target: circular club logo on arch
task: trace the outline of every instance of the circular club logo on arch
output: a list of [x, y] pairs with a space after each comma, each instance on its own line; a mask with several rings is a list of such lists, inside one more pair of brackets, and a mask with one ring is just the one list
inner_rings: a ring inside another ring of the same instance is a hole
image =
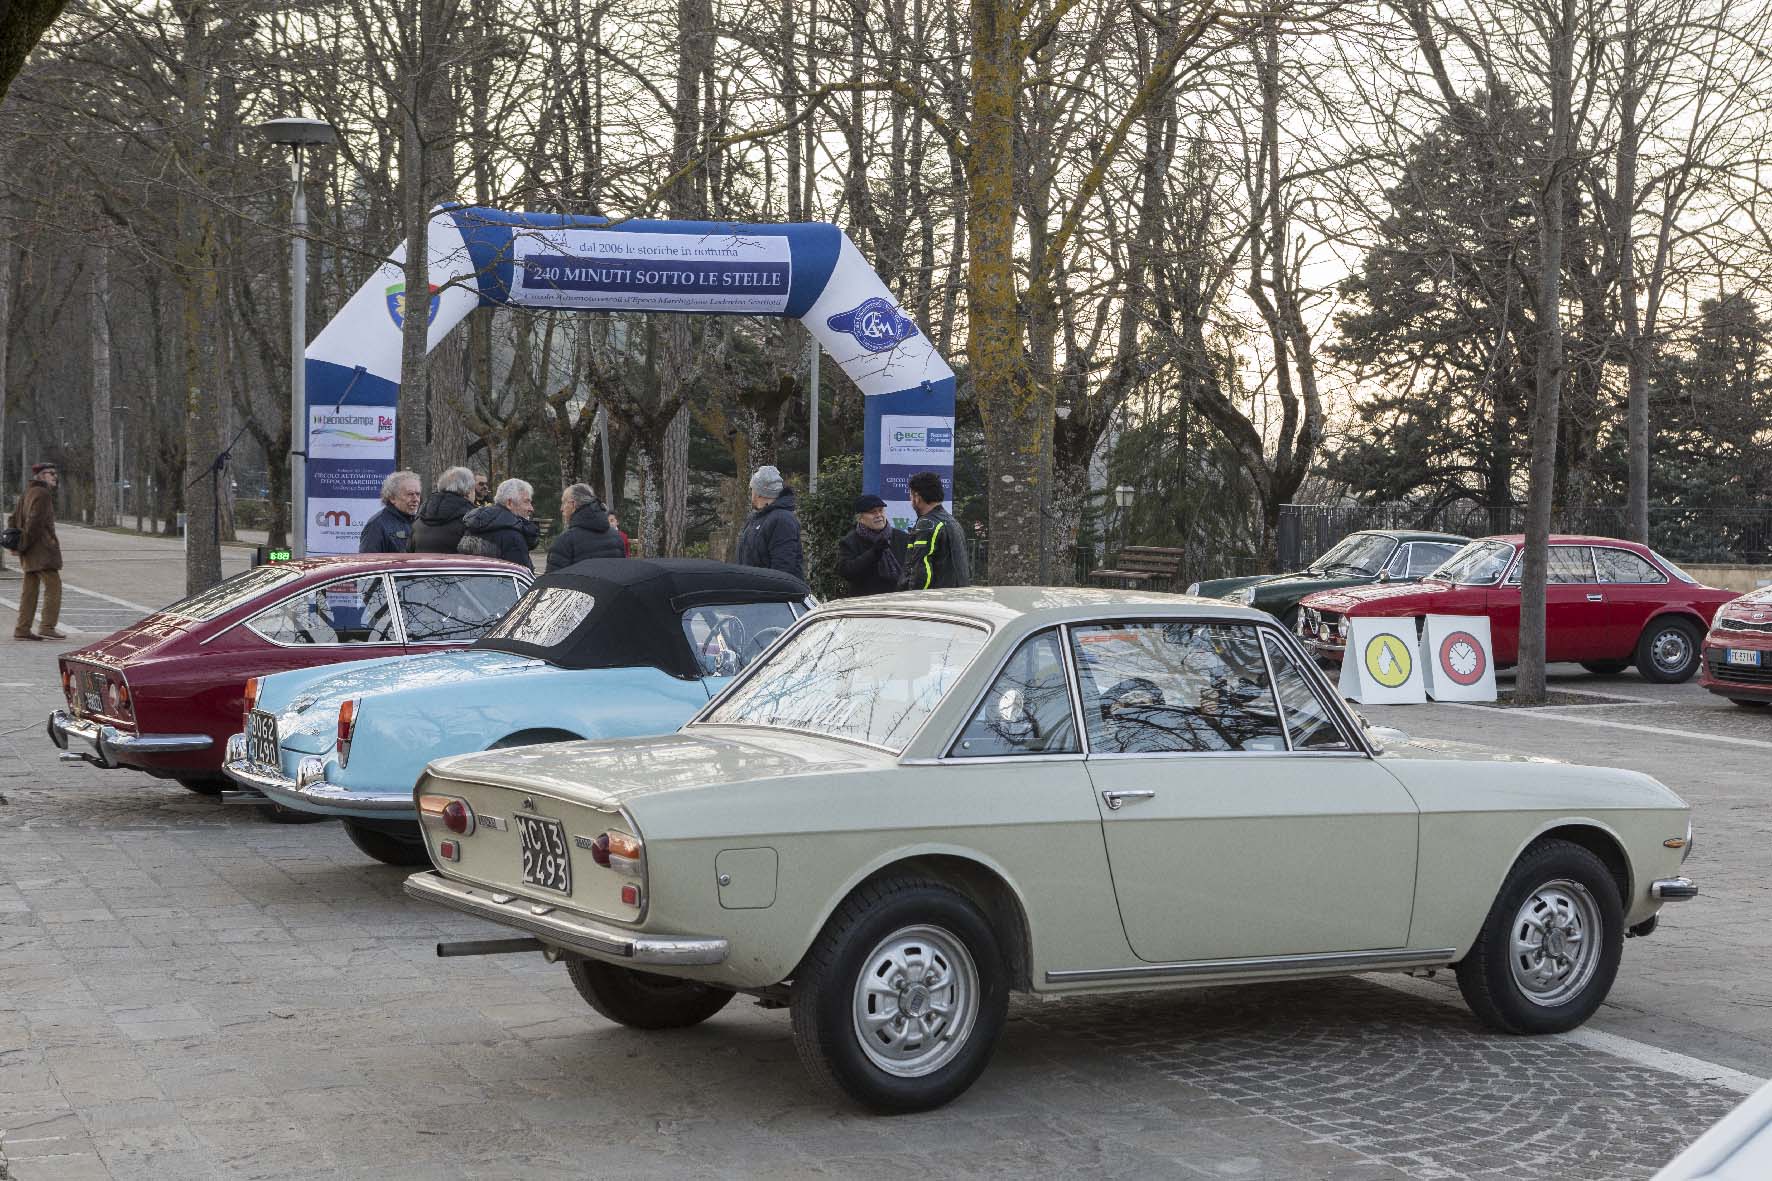
[[828, 317], [827, 324], [831, 330], [848, 334], [870, 353], [885, 352], [918, 335], [918, 330], [914, 322], [889, 300], [877, 296], [868, 298], [855, 308]]

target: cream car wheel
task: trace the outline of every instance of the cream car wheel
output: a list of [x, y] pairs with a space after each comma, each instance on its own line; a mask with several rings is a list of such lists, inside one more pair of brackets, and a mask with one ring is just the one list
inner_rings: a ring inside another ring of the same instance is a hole
[[1527, 1001], [1542, 1007], [1554, 1007], [1579, 994], [1592, 977], [1600, 958], [1602, 924], [1594, 897], [1581, 883], [1559, 878], [1534, 889], [1520, 907], [1511, 925], [1509, 965], [1515, 983]]
[[796, 971], [789, 994], [796, 1048], [815, 1081], [872, 1109], [889, 1112], [921, 1111], [945, 1104], [964, 1092], [985, 1069], [1007, 1015], [1008, 977], [994, 929], [974, 902], [944, 884], [920, 879], [888, 878], [863, 884], [837, 907]]
[[964, 1047], [977, 1018], [979, 995], [976, 967], [963, 943], [945, 929], [913, 925], [887, 935], [865, 958], [853, 990], [854, 1032], [864, 1053], [879, 1069], [900, 1077], [913, 1078], [933, 1073], [949, 1062]]
[[1543, 839], [1528, 848], [1511, 869], [1476, 940], [1456, 969], [1460, 990], [1476, 1016], [1491, 1028], [1513, 1034], [1540, 1034], [1565, 1031], [1581, 1024], [1600, 1006], [1612, 985], [1622, 954], [1624, 912], [1620, 885], [1604, 862], [1590, 849], [1563, 839]]

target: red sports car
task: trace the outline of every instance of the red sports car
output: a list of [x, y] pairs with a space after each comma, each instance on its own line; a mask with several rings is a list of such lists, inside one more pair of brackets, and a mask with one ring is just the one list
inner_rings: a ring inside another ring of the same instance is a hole
[[[1556, 535], [1550, 538], [1546, 595], [1547, 660], [1578, 662], [1593, 673], [1614, 674], [1635, 663], [1645, 680], [1663, 683], [1684, 682], [1699, 670], [1702, 638], [1713, 616], [1735, 593], [1704, 586], [1644, 545], [1612, 538]], [[1315, 593], [1302, 599], [1298, 632], [1320, 660], [1340, 662], [1350, 616], [1486, 615], [1490, 619], [1494, 661], [1500, 668], [1517, 662], [1520, 613], [1520, 568], [1524, 537], [1513, 535], [1474, 540], [1419, 583], [1378, 585]]]
[[1700, 682], [1703, 687], [1742, 706], [1762, 708], [1772, 704], [1772, 586], [1754, 591], [1728, 602], [1717, 614], [1703, 644], [1703, 669]]
[[220, 769], [228, 736], [238, 731], [248, 679], [272, 672], [449, 647], [464, 647], [505, 614], [534, 578], [528, 570], [502, 561], [471, 556], [377, 554], [304, 560], [252, 568], [59, 659], [66, 707], [52, 711], [48, 734], [67, 760], [85, 760], [106, 768], [128, 767], [175, 780], [195, 791], [215, 795], [229, 786]]

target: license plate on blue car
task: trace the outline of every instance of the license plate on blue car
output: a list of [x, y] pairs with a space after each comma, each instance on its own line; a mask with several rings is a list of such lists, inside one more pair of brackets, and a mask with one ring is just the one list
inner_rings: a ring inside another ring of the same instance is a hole
[[247, 756], [249, 763], [258, 768], [271, 771], [280, 770], [280, 762], [276, 716], [263, 711], [254, 710], [248, 713], [246, 731]]
[[571, 893], [570, 861], [562, 823], [558, 820], [520, 815], [515, 816], [519, 829], [523, 882], [562, 893]]
[[1725, 662], [1730, 665], [1757, 667], [1760, 663], [1760, 651], [1750, 649], [1736, 649], [1730, 648], [1725, 651]]

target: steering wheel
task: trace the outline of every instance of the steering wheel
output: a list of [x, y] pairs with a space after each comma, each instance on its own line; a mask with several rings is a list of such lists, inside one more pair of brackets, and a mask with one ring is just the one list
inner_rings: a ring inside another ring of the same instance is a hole
[[708, 667], [711, 661], [710, 675], [721, 676], [734, 675], [739, 669], [739, 657], [748, 638], [748, 633], [741, 619], [735, 615], [728, 615], [715, 625], [701, 647], [701, 654], [704, 659], [704, 667]]
[[768, 648], [785, 633], [786, 627], [773, 626], [760, 629], [751, 640], [756, 652], [760, 654]]

